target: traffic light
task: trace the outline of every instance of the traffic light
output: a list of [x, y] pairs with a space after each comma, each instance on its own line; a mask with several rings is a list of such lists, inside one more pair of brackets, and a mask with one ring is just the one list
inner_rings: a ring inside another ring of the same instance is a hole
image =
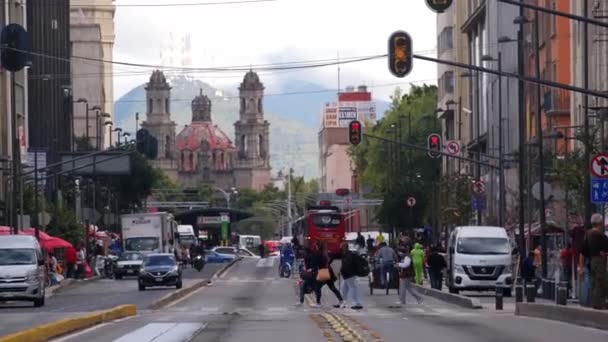
[[390, 36], [389, 41], [388, 53], [389, 63], [389, 70], [394, 76], [402, 78], [408, 75], [412, 69], [412, 39], [405, 31], [397, 31]]
[[358, 145], [361, 143], [362, 139], [362, 127], [360, 122], [356, 120], [350, 122], [349, 127], [349, 140], [350, 144], [354, 145]]
[[428, 155], [432, 158], [437, 158], [441, 157], [442, 147], [441, 138], [439, 134], [433, 133], [428, 136]]
[[30, 44], [30, 39], [28, 34], [23, 27], [17, 24], [10, 24], [3, 28], [0, 37], [0, 63], [4, 69], [14, 72], [22, 70], [26, 65], [30, 64], [30, 56], [27, 52], [31, 51]]
[[452, 4], [453, 0], [426, 0], [427, 6], [437, 13], [442, 13], [449, 8]]

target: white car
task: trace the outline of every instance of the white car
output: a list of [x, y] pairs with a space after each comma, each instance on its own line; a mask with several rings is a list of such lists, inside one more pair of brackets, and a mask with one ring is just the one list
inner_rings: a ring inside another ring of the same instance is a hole
[[236, 258], [238, 256], [248, 258], [259, 258], [259, 256], [257, 256], [252, 252], [247, 249], [243, 248], [238, 249], [234, 247], [226, 246], [218, 246], [213, 248], [210, 250], [220, 255], [231, 258], [232, 259]]
[[114, 275], [116, 279], [120, 279], [124, 276], [138, 276], [143, 263], [143, 254], [136, 252], [124, 252], [116, 262], [116, 266], [114, 270]]

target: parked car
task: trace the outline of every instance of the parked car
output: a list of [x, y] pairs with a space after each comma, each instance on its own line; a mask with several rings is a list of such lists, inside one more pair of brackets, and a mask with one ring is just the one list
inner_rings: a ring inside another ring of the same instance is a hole
[[124, 276], [138, 276], [143, 263], [143, 255], [138, 252], [125, 252], [118, 258], [116, 262], [116, 266], [114, 269], [114, 276], [116, 279], [120, 279]]
[[205, 257], [207, 263], [220, 263], [233, 261], [234, 257], [227, 256], [213, 251], [206, 251]]
[[145, 291], [146, 287], [165, 286], [174, 286], [178, 289], [182, 288], [182, 272], [173, 254], [167, 253], [155, 253], [144, 256], [143, 265], [139, 273], [138, 279], [139, 291]]
[[237, 248], [228, 246], [218, 246], [213, 248], [210, 250], [228, 258], [229, 256], [230, 260], [234, 259], [238, 256], [237, 255], [239, 252]]
[[39, 244], [35, 237], [29, 236], [12, 235], [0, 237], [0, 280], [0, 301], [13, 301], [17, 300], [32, 301], [35, 307], [40, 307], [44, 305], [45, 301], [45, 265], [42, 252]]

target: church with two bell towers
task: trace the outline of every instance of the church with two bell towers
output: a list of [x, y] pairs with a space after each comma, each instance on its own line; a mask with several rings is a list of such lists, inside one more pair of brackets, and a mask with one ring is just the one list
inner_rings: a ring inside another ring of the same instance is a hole
[[266, 185], [271, 184], [271, 173], [269, 143], [269, 123], [264, 118], [263, 102], [264, 88], [256, 72], [250, 71], [246, 74], [239, 88], [240, 107], [239, 118], [235, 124], [235, 139], [233, 140], [216, 124], [212, 120], [212, 102], [202, 91], [191, 102], [192, 120], [180, 131], [176, 133], [176, 124], [171, 118], [171, 88], [162, 71], [155, 70], [145, 88], [147, 108], [146, 119], [141, 126], [158, 140], [158, 153], [156, 158], [150, 162], [183, 187], [188, 189], [197, 189], [205, 185], [227, 189], [234, 187], [238, 189], [250, 188], [259, 191], [263, 190]]

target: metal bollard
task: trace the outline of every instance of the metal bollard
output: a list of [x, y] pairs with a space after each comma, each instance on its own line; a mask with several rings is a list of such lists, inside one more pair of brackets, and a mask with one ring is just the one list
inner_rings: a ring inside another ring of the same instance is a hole
[[549, 280], [548, 283], [549, 294], [549, 298], [547, 299], [554, 300], [555, 300], [556, 296], [556, 282], [553, 280]]
[[503, 291], [504, 291], [503, 287], [501, 283], [497, 283], [496, 285], [495, 302], [495, 306], [496, 310], [503, 310]]
[[534, 284], [526, 284], [525, 288], [526, 292], [526, 301], [529, 303], [534, 303], [535, 301], [536, 292], [536, 288]]
[[523, 286], [520, 283], [515, 286], [516, 303], [517, 302], [523, 302], [523, 294], [524, 290]]
[[566, 282], [560, 282], [557, 287], [556, 302], [557, 305], [567, 305], [568, 287], [568, 283]]

